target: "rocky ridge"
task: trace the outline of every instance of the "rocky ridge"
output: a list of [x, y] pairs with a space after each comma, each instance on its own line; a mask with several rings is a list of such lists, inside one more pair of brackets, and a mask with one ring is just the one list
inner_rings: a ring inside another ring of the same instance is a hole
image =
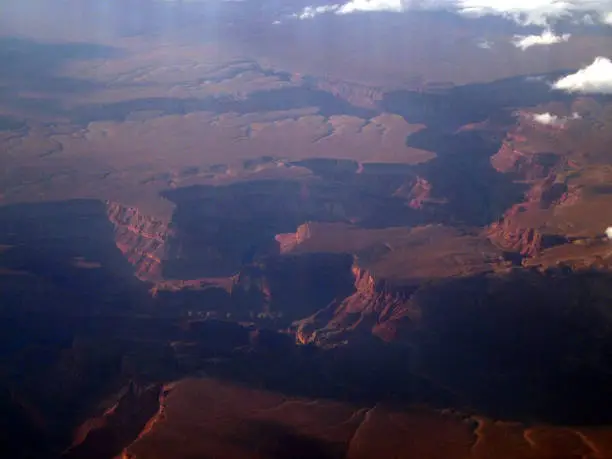
[[126, 206], [117, 202], [107, 201], [106, 208], [108, 219], [113, 224], [115, 242], [117, 247], [134, 267], [136, 276], [142, 280], [153, 281], [162, 280], [162, 262], [167, 252], [167, 242], [172, 233], [169, 225], [164, 222], [142, 214], [136, 207]]
[[580, 192], [579, 188], [567, 184], [567, 171], [573, 168], [572, 161], [551, 153], [545, 154], [534, 152], [528, 147], [528, 141], [520, 126], [509, 132], [496, 154], [491, 157], [491, 164], [499, 172], [513, 175], [528, 186], [524, 196], [524, 200], [511, 206], [498, 221], [491, 223], [483, 232], [491, 241], [504, 250], [517, 253], [525, 257], [534, 257], [544, 249], [568, 242], [567, 238], [559, 234], [547, 225], [551, 214], [557, 206], [569, 206], [578, 201]]
[[394, 285], [383, 280], [378, 280], [366, 269], [362, 268], [355, 262], [351, 268], [354, 279], [354, 293], [339, 301], [333, 303], [309, 317], [294, 323], [295, 334], [297, 342], [303, 344], [312, 343], [323, 346], [331, 346], [340, 344], [353, 336], [364, 338], [372, 335], [389, 342], [398, 338], [400, 333], [410, 327], [414, 320], [418, 320], [419, 311], [411, 307], [409, 300], [411, 293], [415, 287], [407, 285]]

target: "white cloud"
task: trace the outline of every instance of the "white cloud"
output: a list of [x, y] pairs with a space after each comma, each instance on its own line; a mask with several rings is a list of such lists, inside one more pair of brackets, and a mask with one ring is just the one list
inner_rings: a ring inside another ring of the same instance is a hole
[[495, 16], [506, 17], [524, 25], [532, 25], [549, 26], [560, 19], [568, 17], [580, 17], [583, 21], [586, 14], [596, 22], [612, 24], [612, 0], [350, 0], [346, 2], [318, 7], [310, 6], [293, 16], [304, 19], [311, 18], [323, 13], [348, 14], [358, 12], [372, 12], [377, 11], [400, 12], [414, 10], [441, 10], [452, 11], [468, 17]]
[[299, 13], [293, 15], [299, 19], [309, 19], [321, 14], [331, 12], [337, 10], [342, 5], [336, 4], [331, 5], [326, 5], [314, 7], [312, 6], [307, 6]]
[[570, 1], [558, 0], [495, 0], [491, 1], [483, 0], [458, 0], [457, 5], [458, 11], [464, 15], [473, 16], [481, 16], [492, 15], [509, 17], [520, 23], [545, 25], [550, 18], [564, 16], [571, 5]]
[[563, 119], [559, 117], [548, 112], [544, 113], [538, 114], [532, 114], [532, 120], [540, 124], [551, 125], [558, 125], [563, 124]]
[[514, 37], [513, 44], [517, 47], [525, 50], [533, 46], [543, 46], [555, 44], [568, 41], [570, 37], [570, 34], [556, 35], [550, 30], [545, 30], [539, 35], [522, 36], [518, 35]]
[[562, 90], [568, 92], [591, 93], [597, 93], [612, 94], [612, 61], [604, 57], [597, 57], [592, 64], [560, 79], [551, 86], [555, 89]]
[[357, 12], [375, 12], [379, 11], [398, 12], [404, 11], [404, 0], [352, 0], [344, 4], [336, 4], [319, 6], [315, 7], [311, 6], [306, 7], [299, 13], [293, 15], [299, 19], [310, 19], [321, 14], [334, 12], [339, 15], [349, 14]]
[[562, 18], [574, 15], [583, 15], [587, 13], [595, 13], [596, 18], [604, 22], [607, 15], [612, 14], [612, 0], [460, 0], [450, 1], [455, 4], [458, 12], [469, 16], [481, 16], [492, 15], [508, 17], [519, 23], [545, 26]]
[[582, 117], [577, 113], [573, 113], [571, 117], [564, 117], [555, 115], [548, 112], [543, 113], [530, 114], [530, 117], [534, 122], [545, 125], [556, 126], [560, 127], [566, 124], [567, 121], [572, 120], [580, 119]]
[[345, 4], [344, 4], [337, 10], [336, 14], [348, 14], [356, 12], [387, 11], [390, 12], [399, 12], [404, 11], [404, 2], [401, 0], [353, 0]]

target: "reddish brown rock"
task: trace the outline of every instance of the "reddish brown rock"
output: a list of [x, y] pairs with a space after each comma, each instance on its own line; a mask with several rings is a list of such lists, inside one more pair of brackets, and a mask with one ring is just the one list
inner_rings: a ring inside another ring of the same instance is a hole
[[292, 251], [298, 246], [310, 238], [312, 232], [310, 223], [307, 223], [300, 225], [295, 233], [287, 233], [279, 234], [275, 236], [275, 240], [279, 243], [279, 247], [280, 253], [287, 253]]
[[512, 219], [512, 214], [519, 211], [522, 208], [518, 205], [512, 208], [501, 221], [492, 224], [487, 232], [490, 239], [504, 250], [517, 252], [525, 256], [534, 256], [542, 249], [542, 234], [534, 228], [516, 226]]
[[418, 311], [411, 308], [409, 301], [410, 294], [413, 288], [402, 286], [393, 286], [387, 282], [375, 279], [369, 271], [354, 264], [352, 270], [355, 280], [354, 284], [355, 292], [340, 302], [332, 304], [309, 318], [296, 322], [296, 340], [302, 344], [313, 343], [326, 346], [338, 344], [350, 336], [355, 335], [368, 336], [372, 334], [386, 341], [393, 341], [400, 330], [409, 327], [413, 320], [418, 319]]
[[415, 178], [407, 181], [395, 191], [394, 196], [403, 198], [408, 202], [408, 206], [414, 209], [422, 209], [425, 203], [431, 200], [432, 185], [424, 177], [416, 176]]
[[496, 154], [491, 157], [491, 165], [499, 172], [505, 173], [512, 171], [515, 167], [517, 162], [523, 155], [520, 151], [516, 149], [510, 141], [505, 140]]
[[165, 254], [167, 240], [171, 233], [167, 224], [148, 216], [142, 215], [137, 208], [125, 206], [115, 202], [107, 202], [107, 213], [109, 220], [115, 228], [115, 241], [117, 247], [134, 267], [136, 276], [142, 280], [161, 280], [161, 264]]
[[148, 432], [155, 423], [164, 417], [164, 401], [169, 389], [156, 385], [141, 387], [131, 382], [115, 405], [106, 411], [99, 417], [88, 420], [77, 430], [74, 443], [61, 457], [65, 459], [100, 459], [108, 457], [116, 457], [124, 447]]
[[522, 180], [533, 181], [547, 177], [551, 170], [561, 159], [555, 155], [547, 153], [535, 153], [517, 146], [516, 142], [510, 139], [506, 139], [496, 154], [491, 157], [491, 164], [498, 172], [505, 173], [513, 173]]

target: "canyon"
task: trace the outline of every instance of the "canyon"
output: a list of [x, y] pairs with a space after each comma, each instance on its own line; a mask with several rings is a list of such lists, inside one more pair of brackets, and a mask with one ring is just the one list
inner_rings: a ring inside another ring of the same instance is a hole
[[[605, 236], [612, 200], [611, 97], [551, 91], [551, 84], [577, 57], [558, 57], [546, 72], [533, 76], [544, 64], [529, 53], [530, 71], [465, 68], [460, 76], [445, 70], [459, 55], [449, 50], [468, 48], [475, 63], [517, 53], [514, 47], [494, 53], [473, 45], [471, 33], [443, 18], [437, 23], [449, 31], [448, 62], [427, 67], [410, 47], [394, 65], [415, 67], [399, 76], [370, 64], [351, 75], [357, 60], [328, 62], [328, 71], [313, 72], [314, 56], [287, 56], [276, 45], [288, 30], [284, 16], [268, 28], [245, 20], [249, 13], [268, 18], [249, 2], [222, 2], [218, 13], [235, 19], [194, 41], [180, 30], [168, 43], [135, 33], [138, 25], [119, 21], [120, 38], [97, 37], [101, 44], [54, 43], [2, 38], [9, 74], [1, 80], [16, 93], [0, 103], [0, 406], [0, 456], [49, 459], [368, 458], [611, 458], [612, 242]], [[305, 42], [322, 49], [306, 22], [293, 19]], [[155, 8], [173, 8], [197, 11], [196, 2], [156, 2]], [[356, 15], [353, 23], [380, 33], [376, 24]], [[536, 121], [543, 112], [565, 121], [549, 124]], [[434, 15], [422, 12], [423, 24], [411, 24], [424, 32]], [[27, 78], [19, 76], [22, 62], [31, 62]], [[186, 26], [208, 15], [182, 17]], [[593, 49], [605, 48], [606, 40], [593, 38]], [[322, 30], [338, 18], [322, 18]], [[260, 39], [266, 46], [247, 53]], [[242, 43], [250, 33], [259, 39]], [[347, 43], [348, 55], [359, 54]]]
[[[229, 185], [177, 187], [164, 195], [175, 207], [168, 221], [116, 201], [85, 200], [6, 206], [0, 209], [2, 260], [4, 366], [3, 405], [15, 423], [5, 451], [20, 451], [26, 438], [45, 438], [31, 454], [57, 454], [70, 459], [98, 457], [191, 457], [216, 451], [239, 457], [263, 446], [248, 439], [261, 429], [290, 451], [302, 444], [312, 457], [371, 457], [371, 428], [389, 431], [389, 453], [404, 450], [402, 432], [418, 432], [417, 425], [440, 431], [448, 450], [424, 436], [411, 440], [411, 450], [432, 451], [433, 457], [486, 457], [501, 448], [513, 457], [551, 457], [573, 451], [586, 457], [607, 457], [606, 434], [597, 427], [610, 421], [602, 407], [611, 405], [607, 357], [612, 345], [608, 307], [611, 248], [596, 224], [587, 225], [573, 213], [606, 179], [605, 166], [583, 165], [581, 170], [600, 172], [575, 175], [566, 154], [553, 157], [507, 147], [517, 137], [511, 130], [496, 150], [484, 149], [479, 166], [470, 155], [470, 167], [489, 167], [522, 191], [513, 202], [481, 207], [483, 182], [473, 187], [474, 197], [460, 204], [452, 181], [440, 182], [440, 164], [397, 166], [348, 163], [333, 159], [301, 162], [312, 173], [293, 180], [244, 180]], [[228, 417], [225, 441], [190, 426], [210, 425], [205, 409], [191, 406], [203, 397], [223, 398], [234, 407]], [[318, 441], [322, 416], [340, 418], [337, 436]], [[177, 447], [171, 439], [184, 426], [189, 441]], [[235, 429], [232, 423], [253, 423], [254, 431]], [[253, 402], [268, 408], [246, 408], [244, 391]], [[495, 197], [496, 181], [487, 192], [488, 200]], [[286, 450], [256, 453], [284, 456]], [[445, 159], [461, 168], [457, 155]], [[55, 327], [41, 329], [43, 317]], [[294, 424], [301, 415], [313, 420]], [[68, 418], [59, 413], [72, 406]], [[34, 384], [44, 377], [45, 387]]]

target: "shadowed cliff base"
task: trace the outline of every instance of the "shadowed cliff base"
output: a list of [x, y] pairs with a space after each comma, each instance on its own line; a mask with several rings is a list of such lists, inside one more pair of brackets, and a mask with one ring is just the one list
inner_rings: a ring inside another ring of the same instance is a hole
[[131, 381], [125, 392], [119, 399], [115, 406], [108, 410], [104, 415], [91, 425], [91, 430], [86, 430], [82, 433], [83, 437], [80, 442], [74, 445], [61, 455], [62, 459], [107, 459], [116, 457], [121, 454], [122, 450], [137, 438], [145, 428], [150, 419], [158, 413], [163, 395], [163, 388], [157, 385], [146, 387], [139, 387]]
[[243, 265], [248, 264], [263, 256], [278, 253], [277, 234], [291, 232], [302, 223], [308, 221], [344, 221], [355, 220], [360, 224], [377, 227], [405, 225], [411, 222], [418, 224], [422, 219], [416, 211], [406, 206], [404, 199], [392, 196], [394, 182], [399, 186], [405, 178], [379, 175], [369, 177], [369, 183], [358, 178], [348, 183], [316, 181], [284, 181], [276, 180], [244, 182], [226, 186], [194, 186], [165, 192], [164, 197], [177, 204], [172, 220], [177, 235], [169, 240], [170, 259], [164, 263], [164, 274], [171, 278], [191, 278], [233, 275]]
[[[133, 278], [133, 268], [116, 247], [113, 227], [107, 217], [105, 204], [96, 200], [72, 200], [68, 201], [34, 204], [23, 204], [0, 207], [0, 243], [3, 247], [0, 257], [0, 266], [3, 270], [2, 282], [6, 284], [1, 313], [21, 313], [34, 310], [53, 311], [61, 307], [66, 312], [76, 314], [93, 314], [98, 306], [107, 313], [111, 310], [120, 311], [134, 306], [134, 295], [146, 294], [146, 288]], [[50, 289], [45, 295], [43, 287], [46, 283]], [[39, 284], [41, 288], [27, 288]], [[58, 295], [50, 294], [55, 289]]]
[[[69, 320], [59, 315], [67, 337], [48, 337], [57, 349], [42, 341], [42, 349], [30, 349], [23, 360], [11, 360], [11, 367], [21, 369], [14, 382], [20, 382], [20, 395], [42, 412], [44, 419], [63, 419], [57, 410], [69, 407], [77, 413], [93, 412], [92, 403], [114, 392], [129, 379], [139, 378], [144, 384], [171, 381], [199, 373], [292, 396], [335, 400], [363, 406], [384, 402], [399, 409], [416, 404], [488, 415], [495, 418], [568, 425], [608, 424], [611, 401], [608, 357], [612, 344], [606, 307], [610, 277], [608, 273], [553, 271], [542, 273], [530, 271], [505, 275], [483, 275], [425, 283], [405, 297], [421, 314], [394, 343], [384, 343], [373, 337], [367, 327], [354, 332], [342, 330], [349, 345], [328, 349], [295, 345], [292, 336], [226, 321], [198, 320], [174, 317], [159, 303], [160, 318], [129, 316], [120, 318], [99, 316]], [[280, 295], [291, 266], [280, 265], [269, 273], [279, 283]], [[36, 329], [23, 318], [22, 336], [36, 336]], [[43, 379], [47, 382], [42, 391], [29, 392], [28, 381], [38, 382]], [[58, 435], [78, 420], [65, 420], [52, 435]], [[141, 420], [124, 430], [138, 431]], [[380, 284], [390, 295], [396, 287]], [[15, 329], [15, 322], [6, 321], [7, 328]], [[316, 275], [307, 282], [318, 283]], [[134, 413], [142, 412], [138, 402]], [[34, 370], [27, 363], [36, 362]]]
[[[361, 228], [412, 227], [430, 223], [443, 223], [460, 226], [481, 226], [497, 220], [509, 206], [523, 199], [524, 185], [513, 183], [512, 178], [499, 173], [490, 166], [489, 157], [497, 151], [495, 146], [483, 146], [480, 138], [469, 135], [447, 139], [449, 147], [462, 144], [461, 151], [446, 152], [426, 165], [413, 167], [391, 164], [378, 168], [371, 164], [358, 174], [333, 161], [318, 161], [312, 166], [323, 179], [298, 181], [268, 180], [241, 182], [224, 186], [195, 186], [166, 191], [162, 195], [177, 205], [172, 218], [174, 235], [168, 239], [168, 258], [163, 264], [163, 275], [168, 278], [185, 279], [233, 275], [243, 266], [268, 255], [277, 254], [279, 250], [275, 235], [292, 232], [304, 222], [342, 222]], [[419, 191], [420, 182], [432, 187], [432, 197], [426, 189]], [[462, 149], [469, 148], [469, 157]], [[420, 193], [425, 196], [420, 204]]]
[[[15, 412], [13, 427], [23, 424], [2, 448], [15, 453], [28, 450], [22, 446], [29, 443], [38, 452], [34, 457], [48, 457], [51, 451], [64, 445], [70, 435], [70, 429], [121, 380], [123, 344], [88, 336], [88, 321], [97, 322], [101, 316], [112, 317], [106, 324], [106, 332], [124, 321], [119, 317], [144, 310], [150, 303], [146, 285], [133, 278], [133, 269], [118, 250], [114, 240], [114, 230], [107, 217], [104, 203], [92, 200], [74, 200], [62, 202], [6, 206], [0, 208], [0, 323], [0, 385], [7, 393], [8, 413]], [[36, 441], [32, 442], [28, 432], [35, 432]]]
[[610, 281], [609, 274], [594, 272], [568, 274], [528, 272], [508, 275], [483, 275], [461, 279], [435, 282], [417, 289], [409, 298], [413, 308], [418, 308], [421, 316], [397, 342], [385, 344], [372, 337], [367, 328], [356, 334], [338, 329], [348, 341], [348, 346], [322, 350], [307, 346], [289, 347], [284, 351], [238, 353], [206, 370], [211, 374], [284, 393], [315, 398], [330, 398], [358, 403], [373, 403], [386, 400], [399, 405], [425, 403], [442, 408], [453, 408], [501, 419], [569, 425], [599, 425], [609, 423], [612, 398], [608, 389], [612, 381], [607, 357], [612, 349], [612, 336], [608, 330], [610, 321], [605, 307], [606, 295], [598, 296], [591, 292], [603, 290]]
[[503, 174], [495, 170], [491, 164], [490, 158], [499, 151], [502, 139], [488, 139], [482, 134], [474, 132], [463, 132], [448, 134], [430, 128], [411, 135], [406, 142], [411, 146], [430, 149], [438, 155], [426, 164], [416, 167], [417, 173], [427, 179], [432, 187], [432, 197], [447, 200], [446, 204], [438, 210], [433, 221], [451, 225], [462, 224], [476, 226], [484, 226], [500, 218], [507, 209], [524, 198], [524, 192], [528, 189], [525, 184], [517, 183], [511, 174]]

